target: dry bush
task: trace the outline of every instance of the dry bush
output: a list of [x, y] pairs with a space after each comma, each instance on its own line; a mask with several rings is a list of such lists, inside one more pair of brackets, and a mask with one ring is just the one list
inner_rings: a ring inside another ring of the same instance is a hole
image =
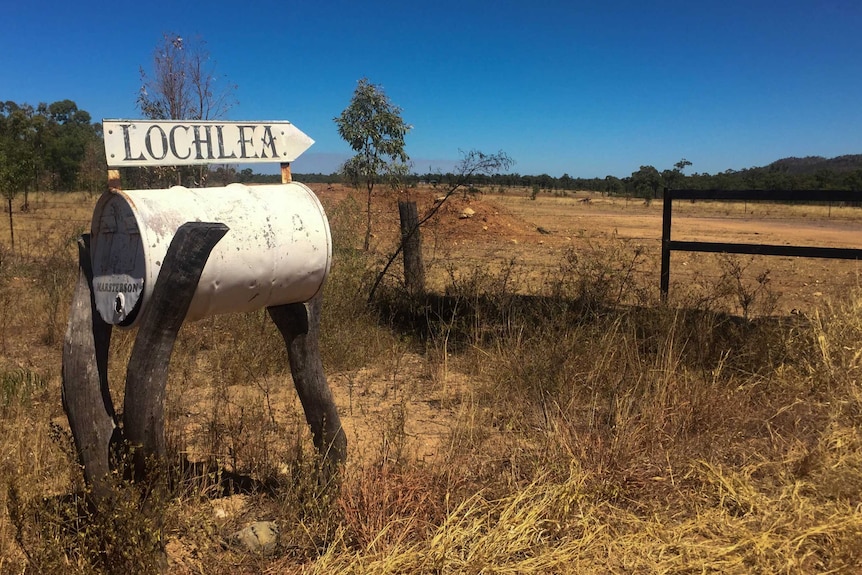
[[166, 509], [164, 496], [151, 495], [142, 499], [140, 491], [131, 485], [118, 483], [106, 498], [96, 508], [90, 508], [82, 495], [77, 494], [21, 501], [15, 487], [10, 487], [8, 499], [9, 514], [16, 531], [16, 539], [27, 558], [28, 568], [34, 573], [156, 573], [165, 566], [163, 519]]
[[[472, 372], [483, 381], [477, 401], [494, 414], [484, 422], [522, 438], [494, 444], [485, 433], [478, 442], [468, 442], [468, 449], [486, 451], [487, 458], [499, 457], [501, 445], [522, 469], [559, 470], [565, 461], [579, 461], [600, 486], [596, 491], [648, 529], [693, 530], [683, 537], [693, 537], [700, 520], [710, 530], [724, 513], [751, 514], [754, 492], [764, 501], [758, 504], [781, 530], [765, 530], [761, 520], [746, 522], [745, 529], [720, 531], [725, 545], [703, 546], [695, 540], [682, 541], [665, 564], [650, 556], [658, 550], [641, 539], [627, 552], [633, 559], [618, 564], [619, 573], [631, 568], [684, 570], [714, 563], [729, 571], [807, 572], [812, 569], [850, 570], [861, 561], [851, 542], [861, 523], [853, 510], [860, 497], [859, 389], [856, 376], [862, 347], [857, 296], [850, 304], [811, 321], [734, 318], [712, 310], [614, 309], [618, 299], [600, 300], [586, 310], [562, 300], [542, 301], [543, 318], [512, 314], [510, 305], [499, 306], [508, 313], [484, 314], [483, 333], [496, 333], [492, 343], [468, 354]], [[680, 508], [681, 517], [664, 517], [667, 526], [649, 524], [642, 512]], [[698, 511], [703, 496], [717, 487], [716, 511]], [[387, 573], [388, 556], [361, 567]], [[749, 483], [716, 479], [743, 472]], [[690, 469], [712, 470], [708, 482]], [[489, 340], [467, 334], [465, 338], [472, 343]], [[696, 475], [702, 479], [696, 486], [686, 485]], [[726, 462], [731, 468], [716, 467], [711, 461]], [[500, 473], [497, 480], [512, 484]], [[607, 517], [610, 526], [620, 519]], [[761, 539], [767, 550], [757, 550]], [[806, 497], [797, 494], [802, 484]]]
[[342, 543], [351, 548], [364, 549], [376, 547], [384, 549], [402, 542], [424, 538], [440, 523], [445, 515], [445, 500], [446, 486], [441, 477], [431, 469], [414, 466], [402, 466], [376, 463], [350, 469], [345, 477], [339, 501], [341, 512]]
[[10, 324], [12, 320], [13, 310], [17, 305], [17, 301], [20, 296], [20, 291], [14, 288], [12, 279], [13, 277], [12, 265], [14, 256], [11, 250], [4, 244], [0, 244], [0, 350], [6, 352]]
[[650, 295], [651, 291], [640, 281], [648, 265], [643, 246], [631, 240], [617, 238], [615, 235], [600, 246], [591, 243], [581, 249], [570, 248], [565, 251], [559, 269], [548, 282], [551, 295], [557, 298], [575, 300], [584, 309], [597, 311], [603, 308], [622, 304], [633, 305], [647, 305], [656, 304], [655, 298]]
[[[479, 493], [448, 509], [441, 521], [423, 537], [395, 537], [385, 542], [375, 539], [354, 554], [331, 552], [321, 557], [314, 566], [313, 573], [339, 572], [344, 573], [508, 573], [556, 573], [576, 558], [574, 538], [566, 541], [566, 530], [572, 527], [584, 534], [587, 530], [581, 527], [590, 520], [577, 515], [580, 481], [574, 479], [559, 486], [540, 479], [520, 491], [500, 500], [488, 500]], [[386, 525], [381, 533], [397, 528], [402, 519]], [[411, 516], [406, 524], [411, 525], [418, 518]]]
[[41, 321], [43, 325], [42, 339], [45, 345], [51, 347], [61, 342], [66, 328], [65, 322], [67, 310], [72, 297], [78, 272], [76, 241], [83, 231], [78, 227], [71, 229], [63, 229], [53, 234], [59, 236], [53, 245], [49, 245], [47, 257], [40, 259], [34, 271], [35, 284], [41, 296]]
[[[336, 371], [351, 369], [373, 362], [392, 347], [397, 338], [393, 338], [391, 332], [379, 325], [379, 317], [366, 303], [367, 296], [374, 279], [373, 256], [361, 250], [364, 227], [360, 207], [351, 195], [345, 200], [327, 210], [333, 236], [333, 265], [324, 287], [324, 301], [321, 325], [321, 350], [325, 368]], [[356, 345], [359, 337], [363, 345]]]
[[[693, 280], [682, 290], [682, 294], [675, 297], [679, 304], [685, 307], [714, 311], [727, 311], [740, 314], [744, 319], [770, 316], [775, 313], [781, 294], [773, 287], [770, 268], [764, 268], [755, 274], [752, 267], [757, 258], [762, 262], [765, 258], [752, 256], [745, 257], [727, 254], [711, 254], [700, 261], [712, 261], [719, 274], [714, 277], [705, 277], [701, 271], [695, 271]], [[675, 286], [677, 291], [683, 286]]]

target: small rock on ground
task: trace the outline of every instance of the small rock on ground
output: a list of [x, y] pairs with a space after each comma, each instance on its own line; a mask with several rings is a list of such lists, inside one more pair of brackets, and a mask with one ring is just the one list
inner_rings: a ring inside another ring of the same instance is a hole
[[252, 553], [266, 555], [272, 554], [276, 549], [278, 543], [279, 531], [277, 524], [273, 521], [259, 521], [253, 523], [232, 535], [232, 540]]

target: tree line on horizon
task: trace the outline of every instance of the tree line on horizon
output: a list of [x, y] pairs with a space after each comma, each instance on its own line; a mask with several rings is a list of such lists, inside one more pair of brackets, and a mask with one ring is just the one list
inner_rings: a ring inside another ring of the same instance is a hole
[[[862, 191], [862, 155], [846, 155], [829, 159], [821, 157], [785, 158], [763, 167], [754, 167], [742, 170], [728, 170], [716, 174], [700, 173], [684, 174], [684, 168], [691, 163], [683, 159], [672, 168], [661, 171], [652, 166], [642, 166], [629, 176], [621, 177], [610, 175], [603, 178], [585, 178], [568, 176], [555, 177], [547, 174], [529, 175], [510, 173], [488, 175], [478, 174], [470, 179], [473, 186], [485, 188], [525, 188], [548, 192], [584, 190], [614, 195], [647, 198], [660, 198], [663, 189], [772, 190], [843, 190]], [[451, 173], [430, 172], [423, 174], [413, 173], [402, 177], [406, 185], [428, 184], [433, 186], [451, 180], [455, 175]], [[339, 172], [328, 174], [314, 173], [308, 174], [296, 173], [295, 178], [310, 183], [347, 183]], [[256, 174], [249, 181], [266, 182], [278, 177]]]
[[[0, 102], [0, 189], [9, 211], [12, 200], [20, 194], [25, 198], [20, 209], [27, 210], [30, 191], [101, 191], [107, 185], [101, 122], [93, 122], [90, 114], [69, 99], [34, 105], [9, 101]], [[603, 178], [589, 178], [511, 173], [475, 174], [470, 182], [473, 186], [485, 188], [527, 188], [550, 193], [577, 190], [586, 190], [615, 195], [648, 198], [659, 198], [664, 187], [726, 190], [755, 189], [778, 190], [813, 189], [862, 191], [862, 155], [845, 155], [829, 159], [818, 156], [780, 159], [766, 166], [716, 173], [683, 173], [691, 163], [683, 159], [672, 168], [663, 170], [647, 165], [624, 177], [609, 175]], [[209, 170], [208, 185], [225, 185], [232, 182], [265, 183], [280, 181], [280, 175], [255, 173], [251, 168], [240, 169], [236, 166], [219, 166]], [[429, 172], [404, 174], [401, 179], [405, 185], [441, 185], [455, 177], [452, 173]], [[309, 183], [349, 183], [341, 172], [296, 174], [295, 179]]]

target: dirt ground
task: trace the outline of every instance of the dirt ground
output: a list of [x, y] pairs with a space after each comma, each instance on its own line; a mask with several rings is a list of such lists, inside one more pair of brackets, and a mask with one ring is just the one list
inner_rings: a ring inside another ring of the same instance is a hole
[[[423, 252], [432, 288], [442, 288], [451, 269], [468, 270], [474, 266], [497, 270], [514, 261], [525, 289], [535, 289], [540, 282], [559, 273], [562, 258], [568, 249], [602, 251], [616, 241], [640, 246], [645, 252], [641, 279], [658, 297], [662, 216], [661, 202], [645, 203], [581, 192], [564, 197], [542, 195], [531, 201], [525, 189], [499, 194], [485, 194], [466, 198], [456, 194], [449, 199], [423, 230]], [[399, 366], [380, 366], [329, 376], [351, 445], [352, 456], [375, 457], [395, 447], [384, 444], [388, 426], [403, 426], [408, 445], [401, 446], [417, 459], [432, 462], [442, 451], [459, 413], [448, 408], [447, 398], [470, 389], [468, 377], [451, 368], [430, 373], [425, 359], [404, 353]], [[701, 202], [675, 206], [672, 239], [854, 248], [862, 248], [862, 208], [756, 205]], [[769, 288], [779, 297], [773, 314], [812, 313], [850, 288], [860, 286], [860, 263], [853, 261], [783, 257], [736, 256], [746, 267], [743, 280], [752, 283], [761, 272], [769, 270]], [[716, 281], [721, 273], [716, 255], [674, 252], [671, 259], [671, 299], [694, 283]], [[376, 207], [372, 247], [385, 254], [397, 239], [397, 214], [391, 200]], [[338, 186], [313, 186], [326, 206], [337, 205], [352, 192]], [[420, 217], [432, 207], [439, 192], [431, 189], [412, 191], [410, 198], [418, 202]], [[474, 212], [469, 218], [461, 216], [467, 207]]]
[[[674, 205], [672, 236], [674, 240], [852, 248], [862, 248], [862, 208], [836, 208], [793, 206], [722, 204], [701, 202], [701, 204]], [[552, 236], [562, 236], [563, 244], [582, 238], [606, 240], [615, 236], [641, 244], [646, 251], [650, 278], [644, 278], [648, 285], [658, 286], [662, 218], [660, 201], [646, 207], [640, 202], [601, 199], [584, 202], [553, 198], [538, 199], [536, 208], [530, 209], [530, 200], [496, 197], [491, 200], [523, 215], [524, 219], [553, 231]], [[860, 264], [856, 261], [787, 257], [739, 255], [734, 257], [749, 268], [745, 278], [750, 282], [762, 271], [769, 270], [770, 287], [779, 297], [775, 314], [785, 314], [793, 310], [812, 312], [826, 300], [860, 284]], [[683, 290], [688, 283], [718, 277], [718, 255], [687, 252], [672, 252], [671, 259], [672, 292]]]
[[[592, 192], [568, 192], [564, 197], [543, 193], [531, 201], [528, 190], [509, 190], [504, 193], [482, 194], [465, 198], [460, 194], [453, 195], [423, 230], [423, 251], [432, 289], [441, 287], [451, 267], [487, 266], [492, 269], [513, 262], [523, 273], [524, 289], [535, 289], [540, 282], [559, 273], [561, 259], [568, 250], [602, 252], [612, 242], [620, 242], [643, 249], [644, 256], [639, 271], [643, 283], [658, 295], [662, 220], [662, 206], [659, 200], [645, 206], [644, 201], [605, 197]], [[698, 201], [674, 204], [672, 239], [679, 240], [848, 248], [862, 249], [862, 208], [840, 206], [782, 205], [758, 203]], [[811, 313], [834, 297], [862, 284], [859, 261], [771, 256], [731, 255], [746, 269], [741, 279], [752, 284], [760, 273], [768, 272], [770, 290], [778, 298], [773, 314]], [[671, 258], [671, 300], [694, 284], [706, 289], [721, 276], [720, 255], [673, 251]], [[380, 205], [375, 216], [376, 248], [384, 253], [391, 249], [397, 234], [397, 213], [391, 206]], [[419, 206], [420, 217], [429, 210], [440, 191], [420, 188], [409, 193]], [[337, 202], [350, 192], [340, 186], [313, 186], [324, 202]], [[467, 207], [474, 212], [469, 218], [459, 217]]]

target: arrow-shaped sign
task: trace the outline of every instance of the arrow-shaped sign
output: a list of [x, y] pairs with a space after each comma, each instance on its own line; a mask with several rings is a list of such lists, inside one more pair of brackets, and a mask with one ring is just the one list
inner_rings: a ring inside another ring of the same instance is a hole
[[152, 120], [103, 120], [103, 127], [107, 165], [111, 167], [191, 165], [202, 164], [232, 164], [274, 162], [291, 163], [315, 142], [288, 121], [262, 122], [251, 122]]

